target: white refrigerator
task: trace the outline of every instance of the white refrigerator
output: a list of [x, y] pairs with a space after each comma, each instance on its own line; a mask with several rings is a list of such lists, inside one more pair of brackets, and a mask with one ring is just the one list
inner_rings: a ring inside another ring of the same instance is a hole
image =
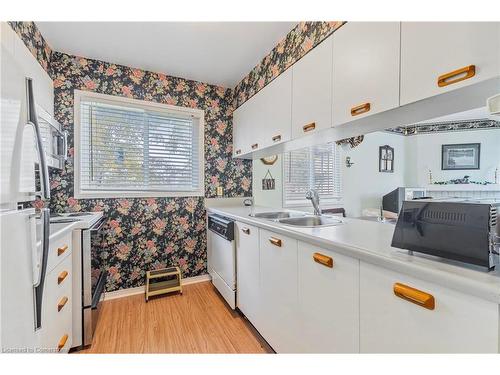
[[[49, 241], [49, 212], [46, 208], [37, 214], [34, 209], [18, 209], [18, 203], [33, 200], [36, 195], [48, 200], [50, 194], [47, 164], [35, 107], [33, 88], [37, 83], [30, 79], [23, 67], [16, 59], [15, 51], [6, 33], [2, 32], [2, 41], [0, 59], [1, 72], [0, 133], [0, 304], [0, 348], [2, 352], [30, 352], [38, 350], [37, 333], [41, 327], [42, 298], [43, 294]], [[39, 165], [41, 192], [35, 192], [35, 162]]]

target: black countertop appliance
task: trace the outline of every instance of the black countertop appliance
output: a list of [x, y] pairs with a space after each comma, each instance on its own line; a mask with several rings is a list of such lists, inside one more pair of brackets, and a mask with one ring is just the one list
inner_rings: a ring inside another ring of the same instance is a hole
[[500, 200], [479, 200], [450, 198], [451, 199], [441, 199], [404, 201], [396, 226], [391, 246], [460, 261], [486, 267], [491, 270], [500, 263], [500, 223], [497, 216], [500, 206]]

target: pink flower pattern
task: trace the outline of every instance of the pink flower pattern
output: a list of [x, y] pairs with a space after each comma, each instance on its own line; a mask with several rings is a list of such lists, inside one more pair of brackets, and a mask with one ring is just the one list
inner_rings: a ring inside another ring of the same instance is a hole
[[[205, 111], [205, 197], [216, 197], [216, 186], [223, 186], [225, 197], [250, 196], [252, 190], [251, 161], [232, 158], [232, 112], [340, 26], [342, 22], [301, 22], [232, 90], [225, 88], [105, 62], [53, 51], [46, 42], [33, 22], [9, 22], [10, 26], [15, 30], [54, 81], [55, 115], [57, 119], [69, 133], [70, 157], [63, 171], [51, 170], [51, 188], [52, 196], [49, 206], [54, 212], [75, 211], [102, 211], [108, 219], [102, 237], [96, 237], [93, 248], [93, 268], [104, 267], [109, 274], [106, 290], [110, 291], [143, 285], [146, 270], [175, 265], [180, 266], [184, 277], [196, 276], [206, 273], [206, 215], [203, 197], [104, 199], [75, 199], [73, 184], [73, 90], [78, 89], [163, 103], [201, 109]], [[43, 207], [44, 201], [34, 201], [34, 205]]]

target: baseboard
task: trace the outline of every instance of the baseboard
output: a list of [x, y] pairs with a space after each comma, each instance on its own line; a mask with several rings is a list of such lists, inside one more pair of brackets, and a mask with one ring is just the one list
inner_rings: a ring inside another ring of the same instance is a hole
[[[109, 300], [126, 297], [139, 294], [145, 294], [145, 286], [140, 286], [132, 288], [122, 289], [110, 292], [106, 292], [104, 296], [104, 301]], [[201, 282], [210, 281], [212, 277], [208, 274], [201, 275], [182, 279], [182, 285], [187, 285]]]

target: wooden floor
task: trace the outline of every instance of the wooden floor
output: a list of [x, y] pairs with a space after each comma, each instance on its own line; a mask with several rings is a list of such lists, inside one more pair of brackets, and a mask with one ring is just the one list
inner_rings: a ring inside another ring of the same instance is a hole
[[78, 353], [264, 353], [272, 351], [254, 329], [242, 316], [229, 308], [210, 282], [203, 282], [184, 286], [182, 295], [178, 294], [153, 298], [146, 304], [143, 294], [103, 302], [92, 346]]

